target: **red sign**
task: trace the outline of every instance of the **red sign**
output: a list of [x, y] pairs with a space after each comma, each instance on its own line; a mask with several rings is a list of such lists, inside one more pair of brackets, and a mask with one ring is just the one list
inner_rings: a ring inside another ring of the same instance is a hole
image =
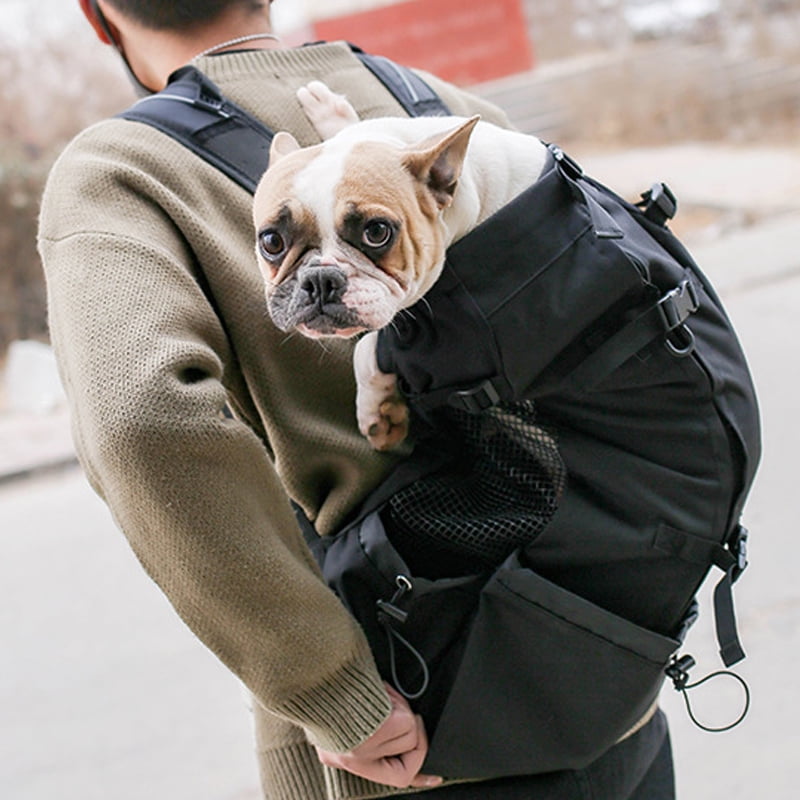
[[468, 85], [531, 69], [533, 65], [533, 56], [521, 0], [493, 0], [489, 2], [471, 2], [463, 0], [410, 0], [360, 13], [319, 21], [314, 24], [315, 38], [328, 41], [345, 40], [356, 44], [368, 52], [388, 57], [405, 65], [420, 68], [457, 84]]

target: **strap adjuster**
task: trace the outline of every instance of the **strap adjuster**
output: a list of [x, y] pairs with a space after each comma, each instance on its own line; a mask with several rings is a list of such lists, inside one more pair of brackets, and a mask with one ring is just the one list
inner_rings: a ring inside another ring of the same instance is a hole
[[448, 405], [472, 414], [478, 414], [500, 402], [500, 395], [490, 380], [488, 379], [470, 389], [453, 392], [448, 398]]
[[657, 304], [662, 320], [667, 332], [671, 332], [683, 324], [689, 316], [697, 311], [699, 307], [699, 298], [696, 287], [690, 279], [686, 278], [676, 287], [665, 294]]

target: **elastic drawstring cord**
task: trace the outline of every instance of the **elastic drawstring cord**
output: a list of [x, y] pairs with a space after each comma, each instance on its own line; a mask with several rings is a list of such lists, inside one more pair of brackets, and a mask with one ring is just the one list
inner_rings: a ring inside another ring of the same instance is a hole
[[[404, 624], [409, 614], [396, 605], [402, 597], [413, 589], [410, 579], [404, 575], [397, 575], [395, 581], [397, 589], [389, 601], [381, 600], [376, 601], [378, 609], [378, 620], [386, 632], [388, 641], [391, 673], [394, 686], [403, 696], [410, 700], [416, 699], [423, 695], [430, 683], [430, 675], [428, 667], [422, 655], [408, 640], [395, 630], [391, 623], [392, 619]], [[395, 639], [402, 644], [419, 664], [422, 671], [422, 685], [416, 692], [411, 692], [404, 688], [398, 674]]]
[[[394, 629], [387, 621], [384, 625], [388, 638], [390, 658], [391, 673], [394, 686], [403, 696], [410, 700], [417, 699], [423, 695], [429, 686], [430, 678], [429, 670], [423, 657], [416, 648]], [[422, 684], [418, 691], [410, 692], [403, 687], [397, 672], [395, 644], [393, 643], [396, 638], [412, 655], [420, 664], [422, 671]]]
[[[688, 670], [696, 663], [690, 655], [679, 658], [675, 658], [666, 670], [666, 674], [673, 682], [674, 688], [682, 694], [689, 718], [701, 730], [714, 733], [729, 731], [739, 725], [745, 718], [749, 710], [751, 698], [749, 687], [744, 679], [737, 674], [727, 670], [716, 671], [691, 684], [688, 683]], [[744, 707], [738, 718], [730, 724], [720, 727], [713, 727], [707, 726], [698, 721], [692, 710], [688, 694], [688, 690], [698, 687], [715, 677], [728, 676], [739, 682], [744, 690]]]

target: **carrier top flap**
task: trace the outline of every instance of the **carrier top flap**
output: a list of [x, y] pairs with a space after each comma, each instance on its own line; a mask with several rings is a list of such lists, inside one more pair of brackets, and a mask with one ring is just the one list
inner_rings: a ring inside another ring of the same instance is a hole
[[588, 184], [579, 189], [564, 177], [552, 157], [539, 180], [449, 249], [442, 277], [421, 301], [400, 316], [378, 336], [378, 364], [383, 371], [401, 375], [402, 389], [419, 410], [446, 402], [451, 392], [472, 390], [488, 380], [498, 399], [507, 400], [534, 396], [546, 387], [540, 380], [555, 363], [564, 372], [622, 325], [631, 311], [656, 300], [660, 293], [651, 276], [653, 264], [672, 289], [680, 280], [683, 270], [620, 206], [608, 202]]

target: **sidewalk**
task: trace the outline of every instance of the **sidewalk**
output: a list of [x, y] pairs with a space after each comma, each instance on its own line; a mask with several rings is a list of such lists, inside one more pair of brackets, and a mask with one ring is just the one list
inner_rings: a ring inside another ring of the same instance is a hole
[[[679, 212], [673, 226], [723, 296], [786, 277], [800, 270], [800, 147], [744, 147], [703, 143], [660, 148], [594, 152], [580, 148], [570, 151], [589, 173], [628, 199], [634, 199], [655, 180], [666, 180], [679, 199]], [[62, 409], [50, 414], [11, 414], [0, 411], [0, 484], [75, 463], [67, 412]]]
[[75, 465], [76, 459], [69, 428], [69, 414], [64, 408], [51, 413], [33, 414], [7, 413], [0, 415], [0, 484], [46, 472]]

